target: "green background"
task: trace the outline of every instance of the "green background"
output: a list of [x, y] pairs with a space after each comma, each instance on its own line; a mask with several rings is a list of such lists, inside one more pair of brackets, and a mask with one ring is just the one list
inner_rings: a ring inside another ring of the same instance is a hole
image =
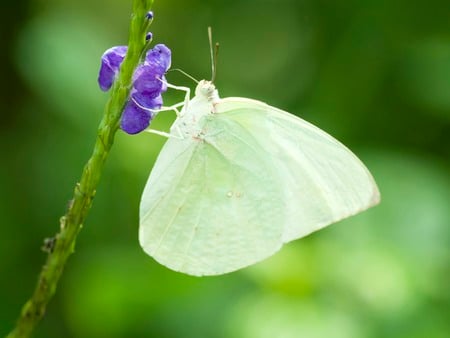
[[[447, 0], [373, 1], [256, 0], [215, 1], [155, 0], [154, 43], [165, 43], [173, 50], [173, 68], [180, 68], [197, 78], [211, 78], [206, 27], [212, 25], [215, 40], [221, 42], [217, 83], [221, 96], [240, 96], [258, 99], [293, 113], [319, 126], [346, 144], [367, 164], [379, 185], [383, 202], [377, 207], [290, 244], [268, 260], [247, 269], [219, 277], [193, 278], [168, 270], [144, 254], [137, 241], [139, 199], [146, 180], [164, 139], [155, 135], [128, 136], [119, 131], [90, 214], [54, 298], [35, 336], [45, 338], [187, 337], [238, 338], [370, 338], [381, 337], [410, 338], [449, 337], [450, 216], [449, 147], [450, 119], [450, 7]], [[100, 91], [96, 83], [100, 57], [107, 47], [127, 43], [131, 1], [107, 0], [27, 0], [1, 4], [1, 40], [0, 209], [0, 337], [11, 329], [23, 303], [30, 295], [46, 255], [40, 249], [44, 238], [53, 236], [94, 142], [96, 129], [108, 95]], [[175, 114], [160, 113], [152, 127], [167, 131]], [[173, 71], [166, 76], [171, 83], [195, 87], [192, 81]], [[164, 96], [167, 104], [181, 101], [181, 93], [170, 91]]]

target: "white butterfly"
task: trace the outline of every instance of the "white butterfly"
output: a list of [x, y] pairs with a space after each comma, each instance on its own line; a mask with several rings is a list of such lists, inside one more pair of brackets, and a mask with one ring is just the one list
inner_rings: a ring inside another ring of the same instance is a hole
[[186, 103], [171, 128], [170, 136], [159, 155], [148, 180], [141, 200], [139, 239], [144, 251], [162, 264], [174, 270], [193, 275], [217, 275], [233, 271], [263, 260], [278, 251], [284, 243], [303, 237], [330, 224], [369, 208], [379, 202], [379, 191], [370, 173], [361, 161], [347, 148], [328, 134], [311, 124], [291, 114], [258, 101], [244, 98], [220, 98], [212, 82], [204, 80], [197, 85], [194, 98]]

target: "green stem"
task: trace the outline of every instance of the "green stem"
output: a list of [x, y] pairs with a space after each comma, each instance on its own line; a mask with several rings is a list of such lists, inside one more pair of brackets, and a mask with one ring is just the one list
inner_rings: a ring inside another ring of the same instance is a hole
[[14, 329], [6, 338], [20, 338], [29, 337], [45, 313], [46, 307], [54, 294], [68, 257], [74, 252], [75, 242], [90, 209], [102, 172], [106, 160], [113, 143], [115, 134], [118, 128], [122, 109], [128, 97], [131, 84], [133, 71], [139, 62], [140, 57], [145, 47], [145, 38], [146, 32], [145, 15], [151, 7], [153, 0], [133, 0], [133, 10], [130, 27], [130, 34], [127, 55], [121, 67], [120, 73], [112, 89], [110, 98], [106, 105], [103, 117], [100, 123], [96, 140], [93, 151], [83, 170], [80, 181], [76, 185], [72, 202], [66, 213], [60, 220], [60, 230], [56, 237], [55, 244], [48, 256], [47, 260], [40, 273], [34, 293], [23, 307]]

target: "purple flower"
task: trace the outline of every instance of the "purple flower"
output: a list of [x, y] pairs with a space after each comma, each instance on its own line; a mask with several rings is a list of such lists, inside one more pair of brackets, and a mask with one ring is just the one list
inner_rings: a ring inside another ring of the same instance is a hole
[[121, 129], [130, 134], [136, 134], [147, 128], [150, 122], [156, 114], [156, 112], [162, 107], [162, 96], [160, 95], [154, 98], [150, 98], [146, 93], [135, 91], [131, 94], [131, 98], [128, 102], [123, 112], [120, 124]]
[[170, 68], [171, 62], [171, 52], [169, 48], [163, 44], [158, 44], [152, 49], [147, 52], [145, 59], [145, 64], [150, 66], [157, 72], [162, 75]]
[[127, 46], [117, 46], [106, 50], [102, 56], [101, 61], [101, 65], [98, 77], [98, 82], [101, 90], [106, 91], [110, 89], [119, 71], [120, 66], [126, 54], [127, 50]]
[[149, 124], [153, 116], [152, 112], [146, 109], [142, 109], [142, 107], [137, 105], [133, 100], [129, 100], [125, 107], [121, 118], [120, 125], [121, 129], [130, 134], [135, 134], [140, 132], [146, 128]]
[[[130, 134], [135, 134], [147, 128], [153, 118], [162, 106], [163, 102], [161, 94], [167, 90], [166, 80], [164, 75], [171, 65], [171, 52], [169, 48], [162, 44], [158, 44], [152, 49], [148, 51], [142, 64], [137, 67], [133, 75], [133, 87], [131, 91], [130, 98], [125, 106], [121, 119], [120, 124], [121, 129]], [[98, 80], [101, 90], [109, 90], [119, 70], [120, 65], [124, 58], [127, 50], [127, 46], [118, 46], [107, 50], [102, 57], [102, 62]]]
[[141, 92], [145, 92], [154, 97], [158, 96], [162, 90], [163, 84], [162, 80], [163, 74], [160, 70], [153, 66], [145, 63], [139, 66], [136, 70], [133, 77], [133, 86], [136, 90]]
[[132, 100], [133, 100], [139, 105], [146, 108], [151, 110], [156, 111], [160, 109], [163, 103], [162, 96], [161, 94], [153, 98], [145, 92], [134, 91], [131, 95]]
[[147, 128], [153, 118], [162, 105], [162, 98], [161, 93], [167, 91], [166, 81], [164, 75], [170, 67], [171, 61], [171, 52], [169, 48], [162, 44], [158, 44], [152, 49], [148, 51], [143, 64], [138, 66], [133, 76], [133, 89], [131, 95], [131, 99], [127, 105], [122, 116], [121, 125], [121, 129], [130, 134], [135, 134]]

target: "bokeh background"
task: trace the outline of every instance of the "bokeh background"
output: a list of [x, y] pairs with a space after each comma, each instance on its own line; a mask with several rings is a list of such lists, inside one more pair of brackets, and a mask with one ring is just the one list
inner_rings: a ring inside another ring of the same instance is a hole
[[[205, 337], [218, 338], [376, 338], [437, 338], [450, 336], [449, 303], [450, 185], [449, 181], [450, 85], [450, 7], [447, 0], [334, 1], [314, 0], [239, 0], [217, 1], [155, 0], [154, 42], [167, 44], [173, 51], [173, 68], [180, 68], [197, 78], [210, 78], [209, 50], [206, 29], [211, 24], [220, 49], [217, 83], [222, 96], [240, 96], [258, 99], [296, 114], [322, 128], [350, 147], [368, 165], [380, 187], [383, 202], [377, 207], [285, 246], [276, 256], [247, 269], [219, 277], [193, 278], [165, 269], [143, 253], [137, 241], [139, 199], [146, 180], [164, 139], [154, 135], [127, 136], [119, 131], [90, 214], [54, 298], [35, 336], [45, 338]], [[40, 249], [44, 238], [54, 235], [84, 164], [90, 154], [107, 95], [98, 89], [96, 81], [101, 53], [112, 45], [126, 44], [132, 1], [106, 0], [27, 0], [2, 2], [1, 7], [0, 172], [0, 337], [10, 331], [24, 301], [30, 296], [45, 255]], [[154, 128], [168, 130], [175, 114], [163, 113], [154, 122]], [[194, 82], [175, 72], [167, 74], [170, 82], [194, 87]], [[180, 101], [182, 94], [169, 91], [164, 98], [168, 104]]]

